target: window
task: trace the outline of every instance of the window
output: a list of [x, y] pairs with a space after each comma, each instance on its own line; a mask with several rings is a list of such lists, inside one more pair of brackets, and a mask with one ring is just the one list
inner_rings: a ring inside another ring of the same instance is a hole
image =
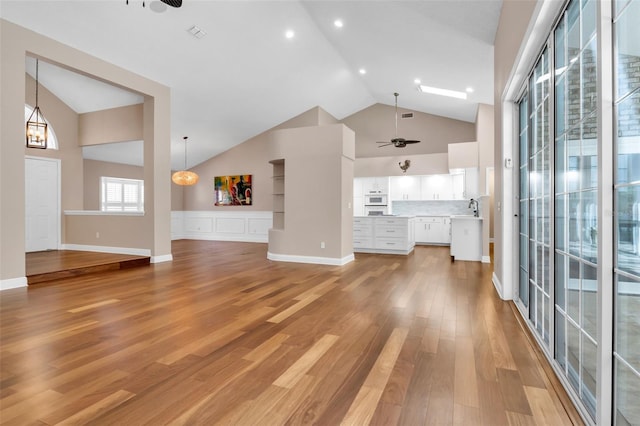
[[[58, 149], [58, 145], [57, 138], [53, 129], [53, 128], [46, 118], [45, 118], [48, 128], [48, 132], [47, 149], [51, 149], [56, 150]], [[24, 121], [26, 127], [26, 124], [33, 111], [33, 108], [25, 104], [25, 117]]]
[[110, 212], [144, 212], [144, 180], [129, 179], [110, 177], [101, 177], [101, 211]]

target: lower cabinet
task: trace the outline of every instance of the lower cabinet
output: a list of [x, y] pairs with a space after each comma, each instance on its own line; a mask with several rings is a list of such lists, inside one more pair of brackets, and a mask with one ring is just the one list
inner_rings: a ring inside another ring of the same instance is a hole
[[449, 217], [437, 216], [432, 217], [417, 217], [415, 223], [415, 240], [416, 244], [436, 244], [443, 245], [450, 244], [451, 240], [451, 220]]
[[394, 254], [409, 254], [413, 249], [415, 244], [414, 239], [414, 218], [404, 217], [364, 217], [362, 218], [354, 218], [353, 233], [353, 243], [354, 251], [359, 252]]

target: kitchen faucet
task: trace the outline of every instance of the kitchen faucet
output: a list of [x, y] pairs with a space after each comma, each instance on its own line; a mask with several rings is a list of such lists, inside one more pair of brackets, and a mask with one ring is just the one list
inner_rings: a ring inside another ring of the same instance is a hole
[[473, 212], [475, 217], [479, 217], [478, 205], [478, 201], [472, 198], [469, 203], [468, 208], [473, 208]]

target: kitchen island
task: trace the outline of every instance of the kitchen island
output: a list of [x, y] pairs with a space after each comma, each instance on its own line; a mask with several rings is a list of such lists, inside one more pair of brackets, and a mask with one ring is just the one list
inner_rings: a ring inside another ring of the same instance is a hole
[[358, 216], [354, 217], [353, 232], [353, 252], [389, 254], [408, 255], [414, 250], [415, 243], [414, 234], [415, 218], [412, 216]]
[[450, 252], [452, 260], [482, 261], [482, 219], [484, 218], [470, 215], [451, 215], [451, 241]]

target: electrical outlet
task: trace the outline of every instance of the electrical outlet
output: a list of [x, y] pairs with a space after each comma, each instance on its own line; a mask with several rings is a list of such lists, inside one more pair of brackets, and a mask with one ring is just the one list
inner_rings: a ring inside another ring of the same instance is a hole
[[325, 247], [325, 243], [323, 240], [320, 244], [320, 248], [324, 249]]
[[96, 232], [96, 239], [99, 239], [100, 237], [100, 233], [98, 232]]

